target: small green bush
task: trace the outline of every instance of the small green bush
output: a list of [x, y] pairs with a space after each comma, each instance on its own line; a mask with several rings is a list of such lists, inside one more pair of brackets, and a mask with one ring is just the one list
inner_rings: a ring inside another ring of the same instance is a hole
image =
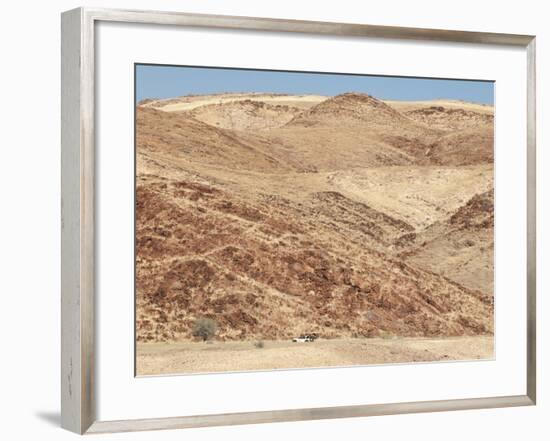
[[195, 321], [192, 333], [193, 336], [201, 338], [203, 341], [207, 341], [213, 337], [217, 331], [217, 323], [213, 319], [207, 318], [200, 318]]

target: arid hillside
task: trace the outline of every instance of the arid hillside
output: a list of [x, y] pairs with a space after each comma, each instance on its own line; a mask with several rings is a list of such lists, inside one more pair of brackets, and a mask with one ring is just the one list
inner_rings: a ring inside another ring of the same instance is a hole
[[139, 342], [190, 341], [193, 323], [200, 317], [214, 318], [218, 325], [217, 340], [285, 339], [304, 332], [316, 332], [324, 338], [395, 335], [415, 337], [493, 334], [492, 250], [493, 244], [493, 108], [450, 102], [399, 104], [381, 101], [366, 94], [349, 93], [333, 97], [262, 94], [227, 94], [144, 101], [137, 106], [136, 252], [137, 338]]
[[248, 131], [269, 129], [282, 126], [289, 122], [296, 116], [302, 113], [303, 109], [286, 105], [264, 103], [263, 101], [245, 100], [240, 101], [200, 106], [190, 112], [193, 117], [213, 126], [242, 131], [244, 130]]
[[493, 262], [494, 244], [493, 239], [494, 227], [494, 190], [476, 195], [446, 219], [436, 222], [416, 236], [414, 241], [408, 245], [400, 257], [409, 262], [446, 276], [466, 287], [489, 293], [493, 291]]

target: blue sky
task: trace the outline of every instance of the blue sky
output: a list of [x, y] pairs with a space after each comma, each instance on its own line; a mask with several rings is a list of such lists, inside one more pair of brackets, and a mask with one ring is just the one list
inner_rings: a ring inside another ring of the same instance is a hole
[[265, 92], [299, 94], [315, 94], [332, 96], [347, 92], [363, 92], [380, 99], [403, 100], [457, 99], [494, 105], [494, 82], [400, 77], [384, 77], [380, 76], [313, 73], [195, 67], [152, 65], [137, 64], [136, 69], [136, 101], [146, 98], [167, 98], [195, 94], [207, 94], [229, 92]]

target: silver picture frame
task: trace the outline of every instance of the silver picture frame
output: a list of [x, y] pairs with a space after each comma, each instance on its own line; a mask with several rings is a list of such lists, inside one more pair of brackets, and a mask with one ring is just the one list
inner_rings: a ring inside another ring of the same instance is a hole
[[[78, 8], [63, 13], [61, 18], [62, 90], [61, 108], [62, 122], [61, 144], [62, 220], [61, 248], [62, 252], [61, 299], [61, 401], [62, 427], [76, 433], [82, 434], [247, 424], [385, 415], [534, 405], [536, 401], [536, 138], [535, 35], [525, 35], [323, 22], [149, 11]], [[94, 35], [96, 24], [102, 21], [249, 30], [379, 38], [489, 44], [498, 46], [511, 45], [525, 49], [527, 60], [526, 142], [527, 150], [527, 315], [524, 322], [527, 329], [526, 395], [448, 400], [267, 411], [111, 421], [98, 421], [96, 417], [96, 395], [94, 377], [95, 352], [94, 287], [95, 272], [94, 217], [95, 208], [94, 139], [95, 86], [94, 81], [95, 48]]]

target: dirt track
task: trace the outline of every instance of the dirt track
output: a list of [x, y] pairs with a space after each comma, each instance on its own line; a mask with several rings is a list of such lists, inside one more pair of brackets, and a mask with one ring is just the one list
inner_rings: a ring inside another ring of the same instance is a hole
[[264, 370], [395, 363], [488, 359], [493, 357], [493, 346], [494, 340], [492, 336], [476, 336], [438, 339], [426, 338], [384, 338], [319, 340], [313, 343], [294, 343], [287, 341], [265, 341], [263, 349], [256, 347], [253, 342], [169, 343], [139, 343], [137, 347], [137, 357], [138, 375], [211, 372], [223, 371]]

